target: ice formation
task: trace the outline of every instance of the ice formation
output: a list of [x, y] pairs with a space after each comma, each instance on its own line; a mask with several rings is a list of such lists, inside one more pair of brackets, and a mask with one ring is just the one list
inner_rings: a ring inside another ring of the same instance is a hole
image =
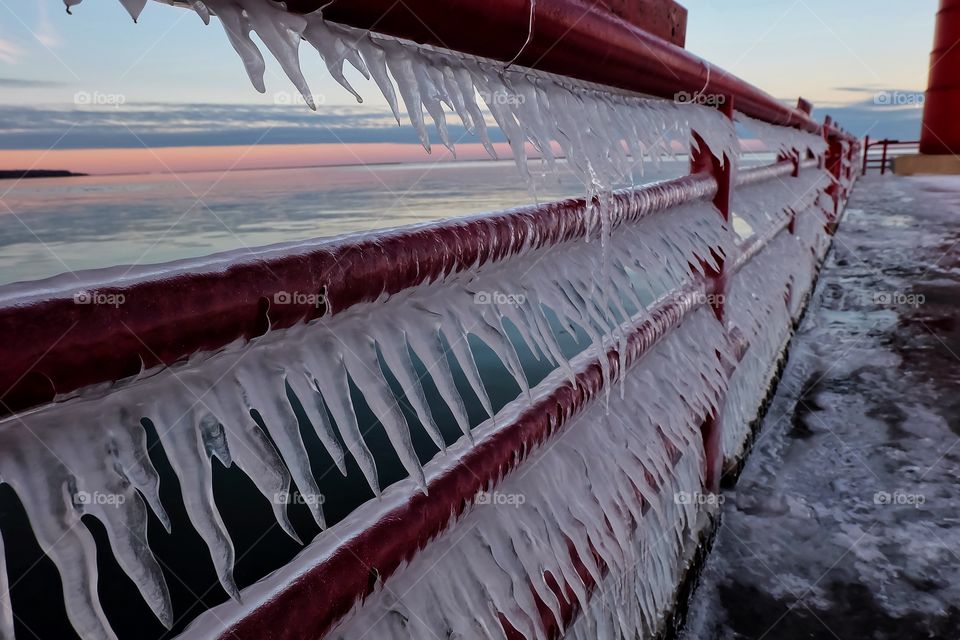
[[2, 536], [0, 536], [0, 638], [7, 640], [12, 640], [14, 637], [14, 621], [9, 588], [9, 582], [6, 567], [5, 551]]
[[[400, 121], [402, 108], [428, 151], [427, 118], [444, 145], [456, 149], [445, 120], [456, 115], [490, 150], [487, 113], [507, 137], [520, 173], [529, 177], [529, 148], [551, 168], [561, 154], [584, 182], [592, 234], [605, 239], [601, 246], [581, 240], [543, 248], [401, 292], [387, 301], [358, 304], [337, 315], [267, 335], [107, 389], [99, 388], [0, 422], [0, 478], [20, 495], [37, 539], [60, 571], [69, 619], [83, 638], [115, 638], [98, 600], [94, 539], [79, 519], [86, 513], [104, 523], [114, 555], [162, 623], [173, 621], [170, 594], [146, 539], [148, 509], [170, 527], [158, 491], [158, 476], [147, 454], [142, 418], [151, 420], [178, 479], [189, 519], [206, 544], [221, 584], [236, 599], [233, 544], [212, 498], [212, 458], [242, 470], [271, 504], [279, 525], [295, 539], [283, 498], [295, 484], [319, 525], [325, 525], [319, 492], [289, 395], [302, 407], [323, 445], [342, 472], [349, 454], [375, 493], [381, 492], [376, 463], [362, 436], [349, 389], [354, 384], [383, 426], [413, 485], [425, 486], [425, 475], [412, 445], [411, 428], [423, 428], [441, 450], [445, 447], [413, 362], [421, 360], [468, 442], [474, 436], [454, 373], [460, 371], [495, 425], [496, 417], [467, 338], [470, 334], [492, 348], [524, 395], [530, 391], [511, 328], [535, 355], [550, 362], [569, 379], [574, 373], [559, 344], [560, 331], [588, 335], [587, 355], [600, 357], [612, 343], [623, 348], [629, 327], [654, 298], [737, 253], [737, 237], [709, 203], [699, 202], [612, 231], [614, 185], [630, 184], [645, 160], [685, 151], [695, 130], [715, 155], [735, 162], [740, 152], [733, 124], [715, 109], [611, 92], [605, 88], [391, 39], [325, 22], [319, 13], [297, 17], [264, 0], [193, 0], [189, 4], [205, 22], [218, 15], [254, 86], [264, 92], [264, 59], [249, 34], [256, 33], [309, 104], [311, 93], [298, 63], [301, 38], [320, 53], [332, 76], [359, 99], [342, 72], [345, 61], [373, 80]], [[662, 615], [684, 566], [678, 552], [697, 529], [698, 505], [681, 505], [674, 494], [699, 491], [704, 455], [699, 423], [714, 412], [738, 426], [753, 416], [769, 370], [824, 244], [819, 204], [823, 172], [740, 189], [733, 211], [759, 234], [784, 223], [793, 210], [801, 220], [793, 234], [782, 234], [733, 280], [727, 328], [703, 308], [646, 357], [623, 382], [620, 398], [587, 410], [557, 445], [536, 454], [545, 462], [503, 480], [497, 492], [521, 491], [529, 499], [522, 509], [491, 512], [477, 508], [455, 526], [467, 536], [444, 535], [390, 581], [393, 585], [422, 576], [415, 568], [446, 553], [468, 570], [436, 573], [400, 603], [379, 591], [365, 609], [417, 612], [407, 624], [434, 624], [469, 637], [497, 627], [496, 611], [530, 639], [542, 636], [534, 602], [515, 581], [527, 581], [548, 606], [558, 605], [544, 586], [544, 570], [573, 589], [586, 613], [571, 629], [572, 637], [604, 637], [605, 629], [650, 631]], [[765, 125], [737, 116], [774, 150], [822, 152], [822, 139]], [[731, 325], [744, 333], [752, 346], [729, 382], [718, 360]], [[591, 599], [583, 591], [562, 538], [567, 535], [600, 587]], [[398, 381], [420, 424], [407, 424], [388, 379]], [[410, 637], [395, 615], [378, 623], [378, 637]], [[377, 615], [346, 620], [342, 632], [369, 624]], [[501, 291], [507, 281], [511, 294], [477, 303], [477, 294]], [[0, 598], [0, 633], [6, 633], [10, 606]], [[136, 20], [146, 0], [126, 0], [123, 4]], [[122, 496], [107, 506], [89, 496]], [[250, 416], [253, 409], [264, 419], [266, 434]], [[598, 551], [608, 575], [585, 549]], [[671, 541], [669, 553], [658, 546], [660, 535]], [[600, 358], [609, 390], [608, 358]], [[559, 485], [578, 496], [558, 496]]]
[[[550, 171], [559, 155], [565, 158], [591, 195], [633, 182], [634, 172], [642, 172], [644, 160], [686, 151], [694, 128], [718, 157], [736, 158], [740, 150], [732, 124], [716, 108], [651, 99], [565, 78], [403, 41], [325, 21], [320, 11], [303, 16], [290, 14], [278, 4], [261, 0], [193, 0], [189, 5], [207, 22], [211, 14], [218, 16], [230, 42], [239, 55], [256, 90], [265, 92], [263, 56], [249, 34], [256, 33], [311, 108], [317, 108], [299, 65], [299, 43], [305, 39], [320, 55], [333, 78], [360, 101], [361, 96], [342, 74], [345, 62], [376, 83], [399, 122], [402, 108], [427, 152], [432, 148], [427, 130], [429, 118], [442, 144], [454, 151], [456, 142], [448, 132], [447, 117], [457, 117], [467, 131], [477, 134], [492, 157], [496, 155], [487, 135], [487, 112], [506, 137], [521, 175], [529, 177], [529, 149], [535, 150]], [[125, 0], [124, 5], [136, 18], [145, 0]], [[71, 6], [80, 0], [65, 0]]]
[[[317, 523], [324, 523], [317, 487], [286, 390], [288, 385], [306, 412], [321, 441], [342, 470], [344, 456], [333, 433], [334, 425], [374, 491], [380, 491], [376, 465], [362, 438], [348, 388], [352, 380], [376, 414], [413, 480], [423, 484], [423, 472], [412, 446], [410, 429], [387, 382], [386, 371], [400, 382], [424, 429], [443, 447], [413, 365], [412, 354], [428, 365], [434, 383], [465, 434], [471, 429], [443, 344], [489, 413], [492, 409], [465, 336], [471, 333], [494, 350], [522, 390], [529, 386], [506, 327], [514, 325], [531, 350], [571, 373], [558, 342], [557, 330], [580, 328], [590, 336], [594, 357], [605, 352], [604, 335], [622, 335], [617, 328], [658, 294], [689, 278], [690, 267], [733, 252], [732, 236], [710, 205], [704, 203], [684, 206], [614, 235], [609, 243], [607, 275], [619, 294], [612, 297], [600, 269], [601, 256], [594, 243], [574, 242], [529, 252], [519, 259], [496, 263], [401, 293], [388, 302], [358, 304], [340, 314], [286, 330], [271, 332], [247, 345], [236, 345], [201, 361], [187, 363], [129, 381], [103, 395], [101, 389], [0, 422], [0, 476], [20, 494], [39, 541], [62, 573], [69, 618], [86, 639], [113, 637], [95, 594], [95, 545], [79, 518], [86, 512], [103, 521], [118, 559], [162, 622], [171, 620], [169, 594], [145, 539], [147, 507], [168, 523], [159, 499], [157, 475], [150, 462], [140, 418], [150, 418], [177, 476], [190, 520], [205, 542], [224, 588], [235, 597], [232, 543], [212, 499], [211, 458], [242, 469], [272, 504], [279, 523], [293, 537], [284, 500], [274, 499], [290, 490], [291, 480], [312, 506]], [[477, 294], [497, 291], [509, 277], [512, 295], [477, 304]], [[81, 499], [91, 494], [124, 497], [107, 507]], [[249, 414], [252, 408], [261, 414], [276, 448], [271, 445]], [[544, 309], [549, 308], [559, 326], [552, 325]]]
[[[390, 578], [390, 587], [381, 589], [365, 601], [363, 609], [328, 635], [339, 640], [367, 637], [395, 640], [426, 637], [494, 638], [503, 636], [501, 617], [526, 639], [546, 640], [537, 600], [545, 603], [562, 629], [561, 604], [548, 582], [547, 573], [584, 609], [602, 608], [573, 625], [565, 637], [586, 639], [628, 637], [654, 632], [671, 605], [673, 591], [685, 569], [681, 553], [690, 538], [700, 533], [699, 515], [703, 507], [696, 498], [703, 484], [703, 442], [699, 429], [704, 418], [716, 409], [727, 384], [716, 350], [726, 350], [725, 332], [707, 308], [701, 308], [642, 359], [625, 381], [626, 395], [612, 403], [609, 414], [596, 402], [569, 425], [561, 435], [525, 462], [523, 469], [489, 490], [505, 499], [480, 500], [450, 530]], [[602, 593], [591, 595], [577, 567], [582, 564]]]
[[733, 210], [761, 233], [766, 229], [776, 229], [787, 223], [790, 216], [796, 216], [796, 232], [780, 234], [734, 278], [726, 294], [725, 306], [729, 327], [745, 337], [750, 346], [732, 378], [722, 413], [724, 459], [738, 459], [746, 444], [750, 426], [757, 413], [758, 393], [766, 388], [768, 380], [774, 375], [778, 357], [790, 336], [793, 320], [797, 318], [812, 284], [817, 262], [822, 258], [828, 245], [826, 230], [827, 221], [819, 202], [830, 178], [824, 171], [808, 171], [787, 181], [775, 180], [737, 189], [734, 194]]
[[771, 152], [779, 152], [789, 155], [795, 152], [809, 152], [818, 157], [827, 151], [827, 141], [822, 137], [790, 127], [776, 126], [750, 117], [738, 112], [733, 119], [746, 129], [763, 143], [766, 149]]

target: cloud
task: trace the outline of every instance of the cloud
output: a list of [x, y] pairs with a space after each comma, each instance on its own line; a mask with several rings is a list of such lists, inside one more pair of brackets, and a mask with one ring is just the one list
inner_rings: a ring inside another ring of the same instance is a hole
[[[0, 106], [0, 120], [5, 124], [0, 133], [0, 149], [39, 149], [118, 148], [272, 144], [342, 143], [380, 142], [399, 143], [418, 143], [416, 132], [408, 123], [399, 127], [388, 109], [363, 105], [322, 107], [315, 113], [302, 106], [279, 105], [271, 106], [194, 104], [190, 105], [143, 104], [126, 104], [116, 96], [94, 92], [78, 92], [82, 106], [75, 108]], [[476, 142], [476, 138], [451, 121], [448, 125], [453, 141]], [[494, 142], [505, 140], [498, 130], [490, 130]], [[431, 139], [439, 143], [431, 130]]]
[[858, 137], [869, 135], [875, 139], [886, 138], [904, 140], [915, 140], [919, 138], [921, 128], [922, 108], [916, 107], [889, 107], [873, 104], [873, 99], [847, 106], [834, 106], [814, 111], [814, 117], [820, 121], [828, 113], [843, 127]]
[[23, 52], [19, 46], [10, 41], [0, 38], [0, 61], [10, 64], [16, 64], [19, 60]]
[[19, 78], [12, 78], [0, 77], [0, 87], [13, 88], [48, 88], [64, 86], [62, 82], [42, 80], [35, 80]]
[[[300, 105], [280, 105], [272, 106], [200, 104], [122, 104], [118, 107], [107, 104], [112, 96], [89, 92], [80, 92], [87, 104], [74, 108], [0, 106], [0, 149], [65, 149], [216, 146], [227, 145], [341, 143], [418, 143], [416, 132], [406, 121], [399, 127], [387, 108], [365, 105], [323, 106], [315, 113]], [[828, 113], [855, 135], [878, 138], [917, 139], [923, 110], [916, 105], [904, 107], [875, 104], [872, 96], [852, 104], [824, 107], [813, 114], [819, 121]], [[451, 118], [448, 122], [451, 138], [466, 143], [478, 141]], [[41, 86], [42, 81], [0, 78], [0, 87]], [[498, 128], [489, 128], [493, 142], [505, 141]], [[918, 92], [904, 92], [901, 97], [918, 96]], [[440, 143], [431, 126], [431, 141]]]

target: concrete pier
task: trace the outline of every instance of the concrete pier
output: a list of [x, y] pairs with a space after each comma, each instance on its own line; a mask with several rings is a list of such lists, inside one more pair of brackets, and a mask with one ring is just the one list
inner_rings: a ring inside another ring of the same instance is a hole
[[850, 638], [892, 639], [955, 638], [960, 624], [960, 432], [960, 243], [960, 177], [878, 177], [866, 177], [857, 185], [805, 319], [795, 337], [780, 385], [736, 488], [725, 492], [722, 525], [693, 602], [685, 636], [688, 640]]

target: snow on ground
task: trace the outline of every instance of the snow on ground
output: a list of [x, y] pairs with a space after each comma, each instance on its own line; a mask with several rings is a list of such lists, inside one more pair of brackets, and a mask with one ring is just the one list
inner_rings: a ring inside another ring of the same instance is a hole
[[727, 490], [722, 526], [691, 605], [685, 640], [840, 638], [958, 638], [960, 615], [960, 395], [960, 178], [870, 178], [858, 182], [810, 308], [792, 344], [788, 364], [752, 453], [735, 489]]

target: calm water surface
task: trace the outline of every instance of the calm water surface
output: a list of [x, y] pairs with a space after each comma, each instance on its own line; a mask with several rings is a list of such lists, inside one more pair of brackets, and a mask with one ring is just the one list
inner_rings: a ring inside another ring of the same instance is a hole
[[[267, 244], [397, 226], [533, 203], [535, 197], [518, 175], [512, 161], [476, 162], [214, 172], [171, 175], [99, 176], [0, 182], [0, 234], [0, 284], [44, 278], [65, 272], [123, 264], [148, 264]], [[536, 197], [542, 201], [583, 194], [579, 181], [568, 172], [555, 179], [537, 179]], [[677, 176], [686, 171], [686, 161], [675, 161], [646, 172], [643, 183]]]

